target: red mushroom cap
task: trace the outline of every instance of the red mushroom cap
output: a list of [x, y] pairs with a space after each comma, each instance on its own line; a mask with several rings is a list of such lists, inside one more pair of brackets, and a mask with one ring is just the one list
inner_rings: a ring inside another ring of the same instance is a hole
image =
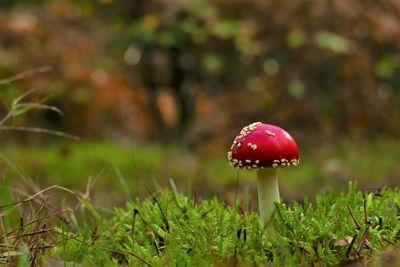
[[249, 169], [254, 169], [270, 167], [287, 166], [296, 166], [299, 162], [299, 149], [294, 139], [286, 131], [279, 127], [274, 125], [255, 122], [243, 128], [240, 133], [235, 139], [228, 153], [228, 159], [233, 167]]

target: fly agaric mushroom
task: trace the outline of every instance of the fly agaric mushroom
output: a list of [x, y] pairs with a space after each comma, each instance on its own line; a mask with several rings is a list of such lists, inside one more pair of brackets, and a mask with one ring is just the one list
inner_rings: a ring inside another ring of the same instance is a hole
[[270, 217], [274, 210], [274, 203], [280, 201], [278, 183], [278, 178], [276, 174], [277, 167], [283, 166], [286, 167], [299, 165], [299, 149], [294, 139], [286, 131], [279, 127], [274, 125], [255, 122], [243, 128], [238, 136], [234, 140], [232, 145], [228, 153], [228, 160], [233, 167], [250, 170], [257, 169], [257, 184], [260, 218], [263, 225]]

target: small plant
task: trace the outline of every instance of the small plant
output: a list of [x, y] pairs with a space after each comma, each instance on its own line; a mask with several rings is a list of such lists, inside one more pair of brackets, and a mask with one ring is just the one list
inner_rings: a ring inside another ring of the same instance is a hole
[[10, 122], [32, 110], [47, 110], [58, 113], [61, 117], [62, 111], [56, 107], [45, 104], [46, 98], [38, 99], [34, 101], [25, 100], [38, 91], [34, 89], [29, 90], [24, 93], [17, 96], [11, 96], [11, 100], [10, 103], [6, 103], [3, 98], [3, 88], [2, 87], [31, 75], [52, 71], [52, 69], [49, 65], [27, 70], [14, 76], [0, 80], [0, 94], [3, 106], [7, 109], [6, 113], [0, 117], [0, 131], [19, 131], [48, 134], [70, 139], [75, 140], [79, 140], [79, 137], [60, 131], [43, 128], [33, 127], [29, 126], [13, 125]]

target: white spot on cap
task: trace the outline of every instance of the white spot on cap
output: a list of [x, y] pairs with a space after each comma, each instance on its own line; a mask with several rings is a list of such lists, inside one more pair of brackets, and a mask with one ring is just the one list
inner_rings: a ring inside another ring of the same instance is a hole
[[293, 166], [297, 166], [299, 163], [300, 159], [292, 159], [291, 162]]
[[266, 130], [266, 134], [270, 136], [274, 136], [277, 135], [273, 132], [269, 130]]

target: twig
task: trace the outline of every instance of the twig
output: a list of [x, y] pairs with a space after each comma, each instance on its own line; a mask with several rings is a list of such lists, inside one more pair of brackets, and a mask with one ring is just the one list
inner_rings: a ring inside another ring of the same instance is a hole
[[346, 255], [346, 258], [348, 258], [350, 254], [351, 251], [356, 239], [358, 234], [356, 233], [353, 237], [353, 238], [350, 243], [345, 255]]
[[361, 228], [361, 227], [357, 221], [353, 212], [350, 206], [348, 204], [347, 207], [352, 218], [356, 226], [357, 230], [360, 230]]
[[369, 230], [371, 226], [372, 225], [368, 223], [366, 229], [365, 229], [363, 234], [357, 247], [356, 253], [360, 255], [361, 251], [365, 244], [367, 240], [369, 232]]

